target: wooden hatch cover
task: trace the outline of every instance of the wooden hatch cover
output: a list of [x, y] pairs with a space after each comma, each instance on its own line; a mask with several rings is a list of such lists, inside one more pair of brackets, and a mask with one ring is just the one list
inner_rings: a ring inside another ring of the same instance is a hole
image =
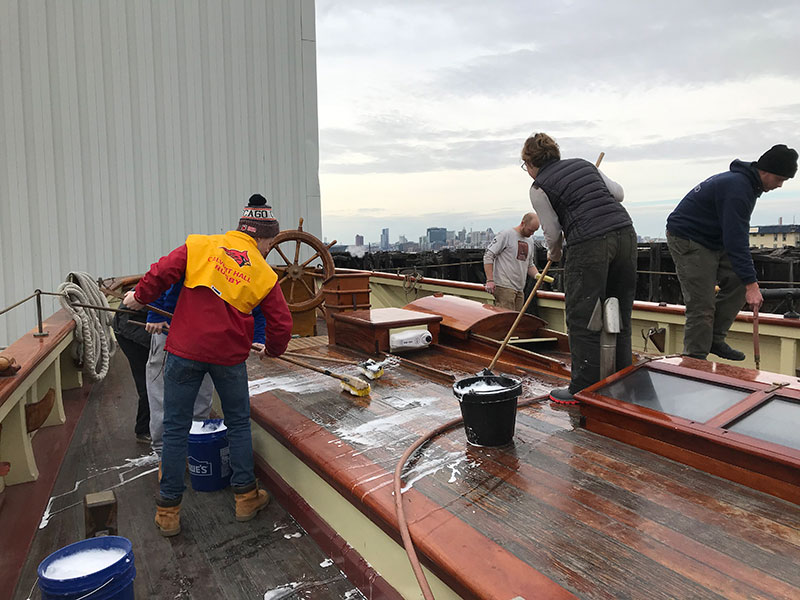
[[[442, 316], [441, 332], [461, 339], [467, 339], [471, 333], [502, 340], [509, 330], [517, 316], [518, 312], [481, 303], [476, 301], [450, 295], [437, 294], [420, 298], [406, 305], [406, 309], [424, 312]], [[515, 335], [521, 338], [529, 338], [536, 337], [537, 332], [546, 325], [546, 321], [533, 315], [525, 314], [515, 330]]]

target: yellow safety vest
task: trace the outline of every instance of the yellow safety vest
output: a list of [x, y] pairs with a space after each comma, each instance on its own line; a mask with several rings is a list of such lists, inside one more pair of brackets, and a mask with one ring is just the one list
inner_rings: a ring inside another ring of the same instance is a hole
[[277, 281], [277, 275], [267, 263], [259, 251], [254, 238], [240, 231], [229, 231], [225, 234], [209, 235], [189, 235], [186, 240], [187, 258], [184, 286], [190, 288], [204, 286], [210, 289], [222, 299], [243, 313], [248, 314], [265, 298]]

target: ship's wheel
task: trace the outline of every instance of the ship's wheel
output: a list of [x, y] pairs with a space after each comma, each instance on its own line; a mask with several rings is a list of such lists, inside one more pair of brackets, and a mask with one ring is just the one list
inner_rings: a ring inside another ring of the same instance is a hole
[[[270, 245], [267, 256], [273, 255], [275, 259], [280, 258], [284, 264], [278, 263], [275, 269], [279, 276], [278, 283], [283, 289], [291, 312], [300, 312], [312, 309], [322, 303], [324, 297], [322, 285], [335, 274], [335, 265], [329, 249], [336, 243], [336, 239], [327, 245], [316, 237], [302, 229], [303, 221], [301, 217], [297, 230], [284, 230], [277, 234]], [[313, 251], [311, 257], [301, 263], [299, 258], [307, 253], [301, 251], [304, 244], [311, 247]], [[308, 284], [309, 276], [313, 277], [311, 285]], [[288, 288], [283, 284], [288, 281]]]

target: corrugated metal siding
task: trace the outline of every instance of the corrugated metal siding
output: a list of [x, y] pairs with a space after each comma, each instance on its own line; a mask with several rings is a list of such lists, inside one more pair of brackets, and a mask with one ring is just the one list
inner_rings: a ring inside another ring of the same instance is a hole
[[[0, 310], [37, 289], [54, 290], [70, 270], [85, 270], [98, 277], [144, 272], [151, 262], [181, 243], [189, 233], [210, 233], [232, 229], [250, 193], [262, 192], [272, 201], [283, 229], [295, 228], [301, 216], [306, 231], [321, 236], [316, 80], [314, 0], [145, 1], [141, 0], [0, 0], [0, 248]], [[35, 311], [31, 303], [0, 317], [0, 347], [34, 327]], [[45, 302], [45, 315], [53, 312], [55, 302]]]

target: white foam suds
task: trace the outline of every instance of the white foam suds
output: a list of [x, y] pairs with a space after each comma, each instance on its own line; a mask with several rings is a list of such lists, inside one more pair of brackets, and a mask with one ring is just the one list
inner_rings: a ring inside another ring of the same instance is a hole
[[333, 565], [334, 563], [333, 559], [327, 558], [322, 562], [320, 563], [320, 567], [326, 568]]
[[283, 536], [285, 539], [298, 538], [302, 537], [302, 533], [298, 532], [291, 534], [284, 534], [284, 536]]
[[451, 452], [441, 457], [429, 459], [425, 457], [415, 464], [413, 468], [403, 475], [406, 482], [405, 486], [401, 489], [401, 493], [406, 491], [412, 487], [415, 482], [427, 476], [435, 473], [445, 467], [450, 468], [452, 472], [450, 482], [454, 482], [455, 473], [456, 473], [455, 467], [467, 458], [463, 452]]
[[463, 394], [471, 393], [481, 393], [499, 391], [507, 388], [500, 383], [493, 383], [483, 380], [479, 380], [465, 387], [458, 387], [457, 390]]
[[111, 548], [107, 549], [91, 549], [77, 552], [55, 560], [44, 570], [44, 576], [49, 579], [58, 580], [65, 580], [96, 573], [112, 565], [125, 556], [126, 552], [120, 548]]
[[249, 382], [249, 393], [251, 397], [260, 393], [273, 390], [282, 390], [288, 392], [304, 394], [323, 390], [330, 386], [332, 379], [328, 377], [310, 370], [309, 372], [299, 372], [288, 375], [258, 379]]
[[[134, 458], [126, 458], [123, 464], [110, 467], [94, 472], [88, 477], [76, 481], [72, 489], [66, 492], [50, 497], [49, 501], [40, 521], [39, 529], [46, 528], [52, 516], [82, 503], [82, 500], [54, 510], [53, 506], [55, 501], [63, 497], [67, 497], [77, 492], [82, 483], [114, 470], [121, 471], [118, 475], [118, 483], [105, 489], [114, 489], [141, 477], [156, 471], [159, 460], [155, 452]], [[126, 479], [127, 474], [141, 467], [153, 467], [145, 471], [140, 472], [132, 477]]]
[[358, 444], [370, 447], [378, 447], [384, 445], [388, 441], [397, 441], [397, 431], [400, 426], [413, 420], [418, 416], [411, 411], [398, 413], [364, 423], [352, 429], [339, 428], [336, 432], [340, 439], [352, 444]]
[[268, 591], [264, 595], [264, 600], [278, 600], [288, 598], [292, 594], [295, 589], [301, 585], [299, 582], [293, 582]]
[[192, 425], [190, 431], [190, 435], [198, 435], [214, 433], [220, 431], [225, 431], [227, 428], [223, 422], [218, 420], [211, 420], [201, 421], [192, 421]]

